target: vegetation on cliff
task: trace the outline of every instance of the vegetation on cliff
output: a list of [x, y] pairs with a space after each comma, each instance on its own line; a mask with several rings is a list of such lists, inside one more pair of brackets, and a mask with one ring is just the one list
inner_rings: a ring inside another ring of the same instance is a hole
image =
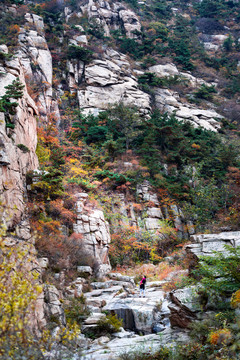
[[[39, 118], [37, 155], [40, 163], [39, 171], [27, 174], [29, 218], [35, 236], [38, 255], [48, 257], [50, 264], [43, 280], [55, 282], [55, 274], [64, 270], [68, 283], [77, 276], [77, 266], [89, 264], [94, 267], [96, 259], [88, 257], [81, 246], [82, 235], [74, 232], [76, 216], [74, 193], [79, 192], [88, 193], [92, 206], [101, 207], [111, 227], [112, 239], [110, 253], [111, 265], [128, 267], [144, 262], [161, 263], [164, 257], [173, 253], [186, 239], [181, 239], [175, 222], [173, 205], [183, 211], [184, 232], [188, 234], [188, 224], [193, 224], [196, 231], [215, 231], [219, 229], [239, 230], [239, 192], [240, 180], [239, 133], [239, 72], [239, 2], [214, 0], [192, 1], [126, 1], [142, 20], [142, 27], [129, 37], [123, 25], [106, 36], [102, 25], [82, 12], [82, 16], [72, 15], [66, 24], [63, 10], [63, 3], [56, 0], [28, 2], [17, 0], [4, 0], [0, 6], [0, 43], [8, 46], [10, 54], [0, 53], [0, 62], [3, 67], [13, 56], [19, 46], [18, 39], [22, 28], [27, 32], [34, 28], [33, 24], [26, 25], [24, 16], [29, 12], [42, 16], [45, 24], [45, 36], [54, 61], [53, 93], [59, 100], [61, 119], [60, 124], [53, 112]], [[219, 255], [213, 258], [204, 259], [196, 272], [201, 286], [200, 290], [204, 309], [206, 297], [219, 301], [219, 314], [192, 326], [193, 343], [173, 349], [161, 348], [158, 354], [130, 355], [125, 359], [204, 359], [228, 359], [239, 356], [239, 249], [228, 249], [230, 256], [226, 257]], [[77, 86], [83, 88], [87, 86], [83, 73], [77, 80], [78, 84], [71, 87], [68, 82], [70, 61], [78, 70], [78, 74], [93, 60], [102, 59], [107, 46], [127, 55], [129, 63], [138, 75], [138, 87], [151, 98], [151, 110], [146, 117], [135, 107], [118, 102], [96, 115], [87, 115], [79, 110]], [[16, 278], [15, 264], [22, 261], [24, 253], [9, 250], [2, 241], [0, 276], [3, 280], [0, 289], [0, 306], [3, 314], [0, 319], [2, 356], [8, 358], [20, 356], [12, 346], [17, 341], [20, 353], [30, 359], [36, 357], [35, 338], [28, 334], [26, 308], [30, 307], [41, 289], [20, 270]], [[158, 111], [154, 92], [160, 88], [178, 92], [182, 103], [189, 103], [218, 110], [224, 117], [219, 121], [221, 128], [218, 133], [198, 127], [187, 121], [179, 121], [175, 115]], [[159, 220], [160, 230], [154, 231], [146, 230], [144, 207], [154, 208], [155, 204], [138, 197], [136, 189], [145, 181], [149, 183], [157, 197], [159, 208], [164, 209], [164, 219]], [[14, 117], [17, 105], [16, 100], [21, 99], [23, 86], [18, 79], [6, 88], [6, 92], [0, 99], [0, 111], [5, 113], [6, 127], [14, 129]], [[148, 71], [150, 66], [164, 62], [177, 64], [180, 70], [204, 81], [197, 87], [192, 86], [189, 80], [179, 75], [159, 77]], [[32, 78], [26, 77], [28, 90], [41, 109], [38, 93], [52, 84], [39, 84], [40, 67], [31, 60]], [[81, 305], [79, 310], [73, 300], [69, 306], [65, 304], [69, 322], [76, 316], [79, 323], [72, 332], [64, 329], [59, 336], [62, 342], [68, 332], [70, 341], [78, 332], [78, 326], [86, 313], [85, 303]], [[124, 222], [124, 216], [117, 212], [121, 206], [116, 196], [122, 194], [130, 205], [126, 212], [135, 212], [137, 226]], [[85, 33], [89, 44], [75, 45], [71, 41], [76, 29]], [[112, 332], [115, 319], [110, 318], [108, 322], [98, 325], [103, 332]], [[83, 2], [71, 0], [63, 2], [72, 10], [78, 11]], [[217, 49], [214, 54], [206, 50], [203, 45], [206, 40]], [[220, 32], [224, 33], [222, 44], [210, 42]], [[17, 144], [24, 156], [29, 148]], [[163, 264], [159, 271], [169, 271]], [[228, 298], [228, 302], [221, 303], [221, 297]], [[6, 240], [7, 233], [1, 235]], [[178, 257], [177, 264], [183, 259]]]

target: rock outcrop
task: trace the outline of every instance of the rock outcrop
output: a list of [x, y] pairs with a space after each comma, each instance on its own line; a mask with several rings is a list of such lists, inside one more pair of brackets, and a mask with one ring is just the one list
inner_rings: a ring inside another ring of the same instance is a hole
[[83, 236], [82, 243], [86, 263], [87, 261], [86, 257], [90, 258], [89, 259], [89, 263], [93, 266], [94, 265], [96, 273], [100, 276], [102, 276], [111, 269], [108, 257], [108, 251], [110, 240], [110, 235], [109, 224], [105, 219], [102, 210], [90, 208], [88, 208], [87, 203], [88, 195], [85, 193], [79, 193], [75, 195], [77, 200], [76, 204], [77, 216], [77, 221], [74, 227], [74, 232]]
[[88, 17], [93, 24], [98, 26], [105, 36], [109, 36], [111, 30], [120, 30], [123, 28], [125, 32], [127, 37], [132, 38], [137, 37], [136, 32], [141, 31], [141, 25], [139, 20], [136, 14], [131, 10], [122, 2], [117, 2], [101, 0], [88, 0], [85, 5], [80, 4], [79, 9], [77, 13], [69, 8], [65, 8], [65, 14], [67, 22], [71, 21], [71, 16], [76, 16], [80, 18], [87, 13]]
[[224, 247], [227, 245], [231, 246], [235, 248], [240, 246], [240, 230], [235, 232], [224, 232], [217, 234], [204, 234], [194, 235], [189, 239], [193, 242], [185, 247], [187, 253], [192, 254], [196, 257], [203, 256], [214, 256], [214, 251], [220, 252], [224, 254], [228, 254], [228, 250]]
[[[167, 112], [170, 114], [175, 114], [176, 118], [182, 121], [187, 121], [191, 123], [194, 127], [202, 127], [209, 130], [216, 132], [221, 128], [220, 122], [223, 117], [219, 114], [213, 109], [209, 110], [201, 109], [198, 107], [186, 102], [182, 103], [178, 92], [168, 89], [159, 88], [155, 90], [155, 98], [156, 106], [163, 112]], [[189, 73], [184, 72], [180, 72], [174, 64], [166, 64], [164, 65], [156, 65], [149, 68], [148, 71], [155, 74], [158, 77], [162, 78], [166, 78], [176, 76], [182, 80], [180, 81], [185, 81], [189, 83], [193, 88], [199, 87], [203, 84], [210, 86], [214, 84], [209, 84], [204, 81], [193, 76]]]
[[114, 199], [114, 204], [112, 207], [113, 213], [118, 214], [118, 221], [112, 220], [112, 225], [117, 225], [118, 222], [127, 226], [134, 226], [139, 231], [145, 230], [149, 232], [153, 235], [157, 232], [161, 237], [161, 229], [163, 229], [166, 224], [165, 220], [169, 218], [170, 216], [174, 223], [179, 239], [187, 239], [190, 235], [194, 233], [194, 227], [192, 224], [187, 222], [180, 207], [173, 203], [166, 204], [163, 199], [160, 198], [150, 185], [149, 181], [145, 180], [142, 184], [137, 184], [136, 197], [138, 199], [139, 207], [131, 201], [126, 198], [126, 194], [117, 194]]
[[[87, 333], [93, 331], [98, 326], [97, 321], [105, 317], [105, 311], [115, 314], [123, 321], [123, 327], [118, 333], [114, 333], [112, 338], [101, 337], [91, 343], [88, 348], [84, 350], [83, 359], [88, 359], [95, 358], [107, 360], [108, 359], [118, 359], [120, 353], [124, 353], [139, 350], [139, 345], [144, 344], [144, 351], [155, 352], [160, 345], [189, 342], [188, 330], [179, 324], [173, 323], [174, 328], [171, 327], [170, 319], [173, 315], [172, 308], [184, 309], [184, 314], [183, 323], [186, 319], [187, 314], [191, 314], [191, 320], [196, 318], [195, 314], [199, 307], [194, 297], [194, 292], [190, 289], [178, 290], [173, 292], [172, 299], [168, 298], [166, 293], [161, 289], [161, 285], [165, 282], [148, 282], [146, 296], [146, 298], [139, 298], [138, 290], [133, 283], [133, 278], [113, 273], [108, 275], [113, 280], [108, 280], [104, 282], [97, 282], [91, 284], [94, 290], [85, 293], [87, 306], [91, 311], [92, 315], [86, 319], [82, 328], [82, 332]], [[153, 334], [153, 332], [161, 333], [161, 336]], [[188, 305], [188, 299], [190, 299], [189, 308]], [[184, 325], [189, 326], [189, 322]]]
[[[125, 105], [136, 106], [143, 115], [148, 116], [152, 108], [152, 100], [149, 94], [141, 90], [138, 84], [138, 76], [143, 75], [143, 71], [135, 68], [137, 66], [130, 61], [129, 57], [109, 47], [102, 46], [99, 56], [94, 54], [95, 59], [88, 64], [74, 60], [68, 61], [68, 82], [71, 92], [77, 94], [80, 109], [85, 115], [90, 113], [97, 115], [100, 111], [105, 110], [111, 105], [121, 102]], [[141, 32], [141, 25], [137, 16], [133, 11], [128, 9], [125, 4], [121, 3], [108, 2], [100, 0], [94, 1], [90, 0], [84, 5], [80, 5], [77, 13], [71, 10], [71, 8], [65, 8], [66, 21], [70, 22], [72, 17], [76, 16], [80, 19], [87, 14], [89, 23], [102, 32], [102, 36], [111, 36], [111, 30], [123, 30], [128, 38], [137, 38]], [[220, 123], [223, 117], [214, 110], [214, 105], [210, 110], [206, 110], [182, 100], [177, 92], [163, 88], [157, 88], [153, 96], [155, 105], [164, 113], [175, 114], [177, 119], [190, 122], [195, 127], [201, 127], [216, 132], [222, 127]], [[209, 86], [213, 84], [207, 84], [204, 80], [195, 77], [189, 73], [179, 71], [175, 65], [167, 62], [164, 64], [159, 64], [149, 67], [147, 71], [153, 73], [157, 76], [163, 78], [172, 76], [176, 76], [183, 82], [187, 82], [192, 88], [197, 88], [204, 84]], [[85, 46], [88, 42], [88, 37], [82, 26], [77, 25], [75, 28], [75, 33], [68, 43], [80, 46]]]
[[45, 285], [44, 288], [44, 315], [47, 321], [50, 322], [54, 322], [59, 325], [63, 325], [66, 326], [66, 321], [64, 311], [59, 300], [60, 296], [59, 292], [55, 286], [51, 285]]
[[[38, 159], [35, 152], [37, 143], [36, 121], [35, 116], [39, 113], [36, 105], [27, 92], [24, 74], [24, 70], [19, 59], [12, 60], [3, 62], [0, 68], [1, 72], [0, 91], [0, 96], [4, 95], [6, 91], [5, 86], [9, 85], [18, 78], [24, 86], [23, 91], [23, 97], [18, 100], [18, 105], [16, 109], [16, 114], [12, 116], [13, 127], [8, 127], [4, 113], [0, 113], [0, 195], [2, 204], [5, 206], [5, 213], [4, 217], [9, 226], [15, 226], [23, 221], [26, 227], [26, 221], [24, 217], [26, 194], [26, 175], [29, 171], [34, 170], [38, 167]], [[1, 47], [0, 51], [7, 52], [7, 48]]]
[[[60, 117], [58, 106], [58, 102], [54, 99], [52, 85], [53, 75], [52, 56], [49, 50], [44, 34], [44, 26], [43, 19], [39, 16], [27, 13], [25, 16], [26, 22], [26, 26], [21, 28], [19, 34], [19, 49], [17, 55], [24, 69], [25, 76], [28, 82], [28, 87], [32, 92], [37, 103], [39, 114], [40, 112], [41, 117], [46, 119], [51, 114], [58, 122]], [[31, 87], [37, 88], [37, 92], [33, 89]], [[27, 26], [31, 26], [30, 30]]]

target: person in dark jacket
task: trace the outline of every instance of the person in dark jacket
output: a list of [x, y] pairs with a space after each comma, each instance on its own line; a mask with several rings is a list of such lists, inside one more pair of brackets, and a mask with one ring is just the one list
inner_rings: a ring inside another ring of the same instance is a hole
[[145, 297], [145, 287], [146, 281], [146, 277], [145, 274], [140, 282], [140, 297], [143, 297], [141, 296]]

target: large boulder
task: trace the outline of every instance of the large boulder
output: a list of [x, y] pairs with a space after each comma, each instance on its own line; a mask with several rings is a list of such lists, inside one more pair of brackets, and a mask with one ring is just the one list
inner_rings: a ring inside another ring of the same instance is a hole
[[82, 258], [78, 261], [83, 262], [84, 267], [80, 266], [78, 268], [78, 272], [86, 272], [91, 275], [92, 273], [92, 267], [94, 266], [97, 277], [102, 277], [112, 269], [108, 258], [108, 251], [110, 240], [111, 240], [110, 235], [109, 224], [105, 219], [102, 210], [94, 208], [87, 208], [88, 200], [88, 195], [85, 193], [78, 193], [76, 196], [76, 202], [77, 220], [75, 225], [74, 223], [74, 232], [82, 235], [82, 239], [79, 240], [79, 246], [82, 247]]

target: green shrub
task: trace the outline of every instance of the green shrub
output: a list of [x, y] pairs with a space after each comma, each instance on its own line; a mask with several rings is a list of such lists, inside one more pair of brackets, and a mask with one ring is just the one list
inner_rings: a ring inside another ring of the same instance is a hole
[[75, 59], [88, 63], [92, 60], [93, 56], [93, 52], [90, 50], [84, 47], [74, 45], [70, 45], [68, 49], [67, 54], [68, 59]]
[[[231, 246], [225, 245], [225, 249], [228, 254], [223, 254], [215, 251], [215, 257], [202, 257], [201, 262], [198, 268], [195, 272], [196, 275], [201, 277], [200, 283], [203, 288], [208, 295], [209, 299], [218, 300], [230, 295], [236, 291], [240, 288], [240, 247], [234, 248]], [[227, 305], [225, 302], [225, 308]]]
[[16, 109], [18, 105], [18, 102], [14, 101], [13, 103], [12, 99], [16, 99], [17, 100], [21, 98], [22, 98], [24, 85], [20, 82], [19, 78], [18, 78], [12, 82], [13, 83], [6, 86], [5, 87], [6, 91], [4, 95], [0, 97], [0, 112], [4, 112], [6, 125], [6, 128], [10, 128], [14, 129], [15, 128], [15, 124], [13, 123], [13, 119], [14, 118], [10, 117], [16, 113]]
[[166, 347], [160, 347], [159, 351], [153, 352], [144, 350], [144, 347], [143, 347], [136, 350], [132, 350], [121, 353], [120, 352], [119, 359], [122, 360], [169, 360], [173, 359], [172, 354], [172, 350]]
[[107, 170], [97, 171], [95, 174], [96, 177], [101, 179], [108, 178], [110, 179], [118, 185], [123, 184], [127, 182], [131, 182], [134, 180], [127, 177], [123, 174], [115, 173], [111, 171]]
[[219, 15], [219, 14], [223, 7], [224, 6], [222, 1], [220, 0], [202, 0], [201, 2], [197, 3], [196, 3], [195, 7], [198, 11], [201, 17], [211, 18], [216, 16]]
[[82, 296], [78, 298], [69, 298], [65, 303], [63, 307], [65, 312], [66, 320], [68, 324], [72, 324], [76, 323], [80, 326], [86, 318], [90, 315], [90, 313], [85, 303], [85, 299], [84, 296]]
[[18, 144], [17, 146], [22, 152], [26, 153], [30, 151], [28, 147], [23, 144]]
[[163, 77], [161, 78], [150, 72], [147, 72], [142, 75], [139, 76], [138, 81], [139, 84], [142, 90], [146, 92], [151, 93], [152, 91], [151, 87], [169, 87], [172, 85], [174, 85], [180, 82], [181, 80], [178, 75]]
[[97, 330], [98, 334], [105, 335], [114, 333], [120, 331], [120, 329], [122, 326], [122, 320], [119, 320], [116, 315], [107, 315], [106, 318], [104, 318], [100, 319], [97, 323]]
[[202, 84], [200, 88], [198, 89], [193, 93], [195, 98], [200, 99], [208, 100], [212, 100], [213, 96], [214, 93], [218, 93], [217, 92], [214, 85], [210, 86], [206, 85], [207, 84]]

